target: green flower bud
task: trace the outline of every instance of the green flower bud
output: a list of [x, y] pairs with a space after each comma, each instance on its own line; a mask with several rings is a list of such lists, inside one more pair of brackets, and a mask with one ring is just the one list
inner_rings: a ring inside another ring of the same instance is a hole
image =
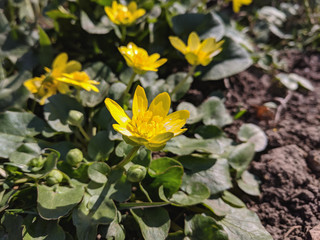
[[46, 159], [42, 158], [42, 156], [37, 157], [39, 158], [35, 158], [31, 159], [28, 165], [31, 167], [38, 168], [42, 168], [44, 163]]
[[76, 149], [72, 149], [67, 153], [66, 157], [66, 161], [69, 165], [74, 167], [78, 165], [83, 159], [83, 154], [80, 149], [74, 148]]
[[68, 119], [68, 124], [75, 126], [81, 126], [84, 119], [84, 116], [82, 112], [76, 110], [72, 110], [69, 112]]
[[140, 182], [145, 178], [146, 174], [146, 168], [144, 166], [138, 165], [133, 165], [128, 169], [127, 174], [127, 179], [131, 182]]
[[57, 184], [60, 184], [58, 183], [62, 182], [63, 178], [63, 174], [58, 170], [55, 169], [53, 170], [47, 175], [46, 180], [47, 184], [50, 186]]

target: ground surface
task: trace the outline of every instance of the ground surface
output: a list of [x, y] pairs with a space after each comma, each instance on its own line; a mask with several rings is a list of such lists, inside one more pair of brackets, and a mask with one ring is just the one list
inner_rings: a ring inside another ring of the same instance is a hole
[[[249, 208], [255, 211], [259, 216], [263, 224], [276, 240], [304, 240], [309, 239], [316, 240], [320, 239], [315, 237], [316, 225], [320, 224], [320, 185], [319, 181], [320, 171], [320, 53], [307, 53], [303, 54], [293, 51], [287, 51], [280, 56], [288, 64], [288, 72], [294, 72], [312, 81], [315, 88], [314, 93], [300, 88], [291, 93], [274, 82], [272, 74], [266, 74], [254, 67], [238, 75], [225, 80], [226, 92], [226, 106], [233, 114], [241, 108], [249, 110], [241, 119], [237, 120], [225, 130], [231, 135], [235, 135], [243, 122], [258, 124], [266, 133], [269, 139], [268, 148], [256, 156], [249, 170], [261, 179], [261, 194], [260, 198], [250, 197], [244, 198]], [[269, 109], [261, 106], [267, 102], [274, 102], [278, 104], [283, 101], [282, 109]]]

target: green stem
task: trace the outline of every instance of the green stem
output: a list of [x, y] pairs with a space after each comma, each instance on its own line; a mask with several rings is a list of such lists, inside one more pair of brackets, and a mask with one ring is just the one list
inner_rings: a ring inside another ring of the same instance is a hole
[[116, 169], [122, 168], [124, 166], [128, 163], [130, 162], [137, 152], [139, 150], [140, 146], [135, 146], [135, 147], [131, 149], [131, 150], [128, 154], [121, 162], [111, 168], [115, 170]]
[[124, 43], [126, 38], [126, 26], [125, 25], [121, 25], [121, 42]]
[[130, 89], [137, 74], [138, 73], [133, 72], [130, 79], [128, 84], [127, 85], [127, 86], [120, 99], [123, 101], [128, 93]]
[[190, 69], [188, 73], [185, 78], [178, 83], [172, 91], [170, 95], [172, 97], [185, 83], [189, 77], [193, 75], [196, 68], [196, 65], [193, 65]]
[[152, 201], [148, 193], [144, 188], [141, 183], [140, 181], [139, 184], [140, 190], [144, 193], [148, 200], [148, 201], [152, 203]]
[[81, 125], [78, 126], [78, 127], [80, 131], [87, 141], [90, 141], [90, 138]]
[[313, 18], [311, 17], [311, 13], [312, 11], [310, 7], [309, 1], [308, 0], [304, 0], [304, 6], [306, 10], [307, 15], [309, 23], [309, 24], [313, 24]]

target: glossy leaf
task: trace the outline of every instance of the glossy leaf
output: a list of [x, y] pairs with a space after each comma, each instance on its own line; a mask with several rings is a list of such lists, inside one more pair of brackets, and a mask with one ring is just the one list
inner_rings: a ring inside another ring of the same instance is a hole
[[237, 134], [238, 139], [244, 142], [250, 142], [254, 144], [255, 146], [255, 151], [258, 152], [262, 151], [266, 148], [268, 140], [266, 135], [260, 127], [256, 125], [250, 123], [248, 124], [243, 124], [240, 128], [238, 133]]
[[102, 162], [96, 162], [92, 164], [88, 167], [88, 175], [91, 180], [98, 183], [105, 183], [107, 180], [107, 174], [110, 172], [110, 168], [106, 163]]
[[203, 215], [197, 214], [192, 217], [187, 217], [185, 221], [185, 227], [184, 231], [186, 235], [187, 236], [191, 238], [189, 239], [196, 240], [210, 239], [221, 240], [228, 240], [228, 238], [227, 234], [219, 223], [211, 217]]
[[249, 143], [244, 143], [236, 146], [230, 153], [228, 157], [229, 165], [237, 171], [237, 177], [239, 178], [242, 174], [247, 168], [252, 160], [254, 155], [254, 145], [255, 144], [247, 142]]
[[108, 159], [108, 157], [113, 150], [114, 148], [114, 142], [109, 140], [109, 135], [107, 131], [100, 131], [92, 138], [91, 139], [88, 146], [88, 153], [91, 158], [95, 161], [103, 161]]
[[158, 207], [158, 208], [135, 209], [130, 210], [133, 215], [135, 219], [138, 223], [140, 227], [141, 232], [145, 240], [150, 240], [156, 239], [163, 240], [167, 238], [170, 227], [170, 218], [168, 212], [163, 208]]
[[60, 186], [56, 186], [49, 187], [45, 185], [37, 185], [38, 193], [37, 208], [41, 217], [48, 220], [57, 219], [64, 216], [70, 212], [81, 200], [83, 196], [84, 192], [84, 188], [77, 185], [73, 187]]
[[83, 108], [77, 100], [66, 95], [58, 94], [56, 94], [48, 99], [48, 103], [44, 105], [44, 116], [49, 125], [55, 130], [59, 132], [63, 132], [70, 133], [73, 131], [67, 122], [69, 113], [72, 110], [76, 110], [83, 113]]
[[260, 195], [259, 184], [260, 182], [256, 176], [247, 171], [244, 171], [240, 179], [237, 180], [237, 183], [240, 189], [244, 191], [246, 193], [253, 196], [258, 196]]

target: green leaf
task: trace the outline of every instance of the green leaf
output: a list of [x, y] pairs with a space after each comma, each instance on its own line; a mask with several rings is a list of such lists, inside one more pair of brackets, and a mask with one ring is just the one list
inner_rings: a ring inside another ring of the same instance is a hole
[[24, 139], [28, 137], [32, 137], [42, 132], [45, 126], [45, 122], [31, 113], [23, 112], [12, 112], [8, 111], [0, 114], [0, 157], [7, 158], [9, 157], [9, 155], [22, 145]]
[[228, 240], [228, 236], [221, 225], [211, 217], [203, 215], [197, 214], [192, 217], [187, 217], [185, 220], [185, 234], [193, 240], [213, 239], [216, 240]]
[[314, 91], [314, 87], [313, 86], [309, 80], [301, 76], [294, 73], [290, 73], [289, 76], [290, 78], [295, 80], [298, 84], [308, 90], [313, 91]]
[[113, 28], [108, 19], [106, 16], [103, 16], [98, 23], [91, 20], [85, 11], [81, 11], [80, 15], [80, 19], [81, 27], [86, 31], [89, 33], [94, 34], [106, 34], [112, 30]]
[[155, 240], [155, 239], [159, 240], [166, 239], [166, 236], [167, 238], [170, 227], [170, 219], [169, 215], [165, 209], [159, 207], [157, 208], [135, 209], [130, 210], [133, 215], [135, 219], [138, 223], [140, 227], [141, 232], [145, 240]]
[[204, 200], [202, 204], [206, 207], [216, 215], [220, 217], [222, 217], [229, 213], [230, 211], [230, 205], [229, 205], [226, 203], [219, 197], [220, 198], [212, 199], [208, 199]]
[[112, 84], [109, 90], [109, 98], [110, 98], [116, 101], [117, 100], [119, 100], [126, 88], [126, 84], [125, 84], [121, 82], [117, 82]]
[[65, 239], [65, 233], [61, 226], [56, 222], [58, 221], [46, 221], [38, 217], [34, 218], [34, 216], [29, 215], [25, 220], [25, 226], [23, 230], [23, 239], [26, 240], [35, 240], [33, 239], [42, 240], [50, 240]]
[[196, 31], [199, 35], [201, 39], [209, 38], [210, 37], [214, 37], [218, 41], [223, 37], [224, 33], [224, 26], [222, 21], [220, 17], [213, 12], [207, 14], [189, 13], [178, 15], [172, 18], [173, 28], [174, 33], [178, 36], [186, 40], [188, 36], [192, 31]]
[[238, 133], [237, 134], [238, 139], [244, 142], [250, 142], [254, 144], [255, 146], [255, 151], [258, 152], [262, 151], [266, 148], [268, 140], [266, 135], [260, 127], [256, 125], [250, 123], [248, 124], [243, 124], [240, 128]]
[[8, 213], [10, 212], [5, 212], [2, 217], [1, 220], [1, 225], [4, 226], [7, 233], [10, 239], [14, 240], [15, 239], [22, 239], [22, 225], [23, 219], [20, 215], [14, 214]]
[[83, 199], [81, 203], [77, 209], [73, 211], [72, 217], [74, 225], [76, 226], [77, 232], [77, 236], [79, 240], [95, 239], [97, 235], [97, 229], [99, 224], [109, 224], [117, 217], [116, 212], [117, 211], [114, 202], [109, 198], [105, 196], [106, 192], [102, 191], [100, 195], [89, 196], [89, 194], [85, 194]]
[[60, 186], [56, 186], [49, 187], [45, 185], [37, 185], [38, 193], [37, 208], [41, 217], [48, 220], [61, 218], [70, 212], [81, 200], [83, 196], [84, 192], [84, 188], [80, 185], [76, 185], [72, 187]]
[[114, 221], [109, 225], [105, 239], [106, 238], [108, 240], [114, 240], [112, 239], [121, 240], [125, 240], [125, 232], [124, 228], [121, 224], [116, 221]]
[[287, 74], [285, 73], [280, 73], [276, 75], [276, 78], [286, 87], [290, 90], [294, 90], [293, 91], [298, 89], [298, 85], [300, 85], [308, 90], [313, 91], [314, 91], [314, 88], [310, 81], [307, 79], [294, 73]]
[[254, 145], [255, 144], [247, 142], [249, 143], [244, 143], [236, 146], [231, 152], [229, 155], [228, 159], [229, 163], [237, 172], [237, 177], [239, 178], [245, 170], [246, 170], [254, 156]]
[[227, 203], [235, 207], [242, 208], [247, 206], [237, 197], [228, 191], [224, 191], [222, 197], [223, 200]]
[[225, 41], [222, 47], [222, 51], [219, 55], [215, 56], [212, 62], [208, 66], [204, 67], [199, 67], [199, 70], [203, 73], [201, 79], [205, 81], [218, 80], [234, 75], [243, 71], [252, 65], [252, 61], [247, 51], [242, 47], [229, 38], [225, 37]]
[[214, 125], [220, 127], [222, 127], [231, 123], [232, 123], [232, 118], [226, 109], [224, 104], [222, 100], [217, 97], [211, 97], [201, 104], [200, 111], [203, 116], [203, 121], [205, 125]]
[[177, 161], [171, 158], [165, 157], [163, 158], [159, 158], [152, 161], [148, 170], [149, 175], [153, 178], [154, 178], [153, 182], [149, 185], [152, 187], [157, 188], [162, 185], [163, 185], [164, 188], [167, 194], [167, 196], [170, 196], [178, 190], [182, 182], [183, 170], [183, 168], [181, 164]]
[[96, 162], [92, 164], [88, 167], [88, 175], [91, 180], [98, 183], [105, 183], [107, 180], [107, 175], [110, 171], [111, 170], [109, 166], [105, 163], [101, 162]]
[[206, 185], [209, 189], [211, 194], [216, 194], [227, 189], [232, 188], [231, 177], [229, 173], [229, 167], [227, 159], [217, 159], [219, 160], [192, 156], [186, 156], [179, 158], [179, 160], [185, 168], [189, 169], [188, 171], [186, 170], [183, 180], [188, 184], [194, 182], [200, 182]]
[[231, 212], [224, 217], [219, 222], [227, 233], [229, 240], [273, 240], [272, 236], [265, 230], [260, 221], [257, 215], [253, 212], [245, 208], [238, 209], [234, 208], [231, 208]]
[[259, 196], [260, 194], [259, 186], [259, 182], [258, 178], [254, 175], [247, 171], [244, 171], [240, 179], [237, 180], [237, 183], [240, 189], [244, 191], [246, 193], [253, 196]]
[[[171, 74], [166, 80], [166, 86], [167, 84], [166, 91], [168, 92], [172, 92], [176, 85], [178, 85], [181, 80], [182, 82], [187, 75], [187, 73], [183, 72], [176, 72], [178, 73]], [[188, 91], [190, 88], [193, 81], [193, 79], [190, 75], [186, 81], [184, 85], [175, 93], [171, 96], [171, 97], [173, 101], [177, 101], [183, 97]]]
[[37, 26], [39, 33], [39, 40], [40, 46], [44, 47], [45, 46], [50, 46], [51, 44], [51, 43], [50, 39], [46, 33], [41, 27], [40, 25]]
[[15, 107], [19, 108], [25, 104], [30, 93], [29, 92], [22, 84], [24, 81], [32, 77], [31, 73], [28, 71], [25, 71], [18, 73], [11, 76], [2, 80], [0, 86], [0, 111], [3, 111], [2, 112], [6, 109], [10, 107]]
[[107, 131], [100, 131], [92, 138], [91, 139], [88, 146], [88, 153], [90, 157], [91, 158], [95, 161], [101, 161], [107, 160], [111, 152], [113, 151], [114, 147], [114, 142], [110, 140], [109, 139], [109, 135]]
[[67, 121], [69, 113], [72, 110], [76, 110], [83, 113], [84, 112], [83, 108], [77, 100], [68, 96], [69, 95], [56, 94], [49, 98], [48, 99], [48, 103], [44, 105], [44, 116], [49, 125], [55, 130], [59, 132], [63, 132], [70, 133], [72, 132], [72, 130], [68, 124]]
[[210, 191], [207, 186], [199, 182], [188, 182], [190, 183], [183, 182], [183, 185], [181, 186], [181, 190], [173, 194], [171, 198], [170, 197], [169, 201], [180, 206], [189, 206], [198, 204], [202, 202], [210, 196]]
[[290, 90], [294, 90], [293, 91], [298, 89], [298, 84], [296, 80], [291, 78], [290, 78], [289, 74], [281, 73], [280, 73], [276, 75], [276, 79], [278, 79], [284, 86]]
[[101, 62], [95, 62], [85, 67], [84, 70], [90, 77], [90, 79], [100, 82], [100, 84], [95, 86], [99, 89], [99, 92], [90, 91], [82, 90], [80, 91], [80, 95], [81, 101], [83, 106], [90, 107], [94, 107], [100, 103], [105, 99], [108, 94], [109, 90], [109, 86], [110, 87], [108, 82], [110, 82], [115, 78], [113, 73], [112, 73], [110, 68], [103, 63]]
[[186, 155], [190, 154], [195, 151], [201, 152], [205, 152], [215, 154], [219, 154], [223, 152], [223, 148], [222, 150], [220, 143], [215, 139], [199, 139], [184, 137], [186, 136], [182, 135], [177, 137], [176, 137], [167, 142], [166, 146], [163, 151], [168, 151], [181, 156], [182, 155]]

